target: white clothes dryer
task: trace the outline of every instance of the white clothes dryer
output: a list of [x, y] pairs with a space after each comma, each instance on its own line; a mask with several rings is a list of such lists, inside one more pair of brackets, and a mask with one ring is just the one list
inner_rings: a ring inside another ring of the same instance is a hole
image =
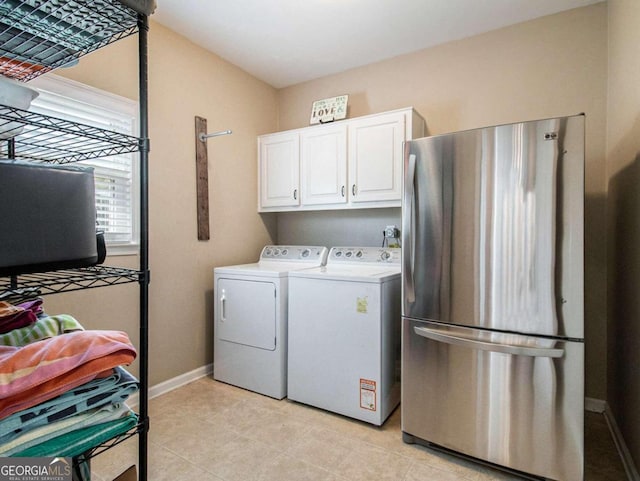
[[213, 375], [214, 379], [278, 399], [284, 398], [287, 393], [287, 332], [288, 276], [290, 272], [325, 265], [328, 248], [316, 246], [265, 246], [257, 263], [214, 268], [214, 354]]
[[357, 248], [334, 247], [330, 251], [326, 266], [290, 273], [289, 281], [288, 398], [297, 401], [377, 425], [381, 425], [400, 402], [400, 332], [401, 324], [400, 301], [400, 249], [363, 247]]

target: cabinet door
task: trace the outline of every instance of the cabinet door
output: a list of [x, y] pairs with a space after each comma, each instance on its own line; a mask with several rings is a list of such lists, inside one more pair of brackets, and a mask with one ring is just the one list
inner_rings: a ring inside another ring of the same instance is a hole
[[300, 136], [301, 148], [301, 192], [303, 205], [333, 204], [346, 203], [347, 148], [346, 143], [347, 128], [345, 124], [338, 124], [312, 128], [302, 131]]
[[350, 202], [355, 203], [377, 201], [401, 201], [402, 171], [402, 144], [405, 139], [405, 115], [401, 112], [368, 117], [352, 121], [349, 125], [349, 186]]
[[298, 206], [300, 202], [299, 191], [299, 132], [286, 132], [284, 133], [276, 134], [259, 137], [259, 165], [260, 207]]

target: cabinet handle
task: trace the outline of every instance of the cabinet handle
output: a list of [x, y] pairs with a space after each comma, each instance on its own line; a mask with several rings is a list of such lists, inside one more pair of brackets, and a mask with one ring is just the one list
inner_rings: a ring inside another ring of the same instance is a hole
[[294, 200], [297, 200], [297, 189], [294, 189], [293, 196]]
[[352, 195], [354, 195], [355, 197], [356, 193], [356, 184], [353, 184], [352, 187]]
[[342, 197], [345, 197], [345, 188], [344, 184], [341, 188], [341, 193]]

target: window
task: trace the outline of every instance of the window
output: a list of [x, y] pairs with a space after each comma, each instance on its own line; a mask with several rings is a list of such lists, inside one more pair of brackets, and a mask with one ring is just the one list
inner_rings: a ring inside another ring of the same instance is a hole
[[[53, 75], [46, 75], [33, 80], [30, 84], [40, 90], [40, 95], [32, 102], [30, 110], [36, 112], [130, 135], [138, 135], [137, 117], [138, 113], [138, 102]], [[94, 166], [97, 223], [104, 232], [109, 254], [125, 254], [137, 252], [138, 236], [138, 163], [134, 161], [136, 154], [122, 154], [104, 158], [82, 161], [84, 165]]]

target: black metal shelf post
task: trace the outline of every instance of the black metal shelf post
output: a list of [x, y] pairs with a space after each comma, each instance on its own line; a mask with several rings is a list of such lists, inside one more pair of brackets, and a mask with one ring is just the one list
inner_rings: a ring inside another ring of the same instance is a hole
[[146, 481], [148, 477], [147, 459], [149, 422], [148, 411], [149, 366], [148, 319], [149, 285], [150, 281], [149, 258], [148, 186], [149, 176], [148, 89], [148, 16], [155, 6], [153, 0], [140, 7], [141, 14], [117, 0], [0, 0], [0, 75], [22, 81], [27, 81], [58, 67], [71, 64], [84, 55], [138, 32], [140, 133], [137, 138], [82, 124], [6, 106], [0, 104], [0, 129], [14, 129], [20, 124], [22, 132], [7, 142], [0, 142], [0, 159], [14, 159], [63, 164], [125, 153], [139, 152], [140, 161], [140, 257], [139, 270], [103, 266], [0, 277], [0, 299], [15, 292], [31, 290], [43, 295], [137, 282], [140, 290], [139, 325], [139, 343], [140, 381], [138, 425], [128, 431], [91, 449], [75, 461], [81, 463], [135, 435], [139, 435], [138, 452], [138, 480]]
[[144, 15], [138, 15], [139, 56], [139, 97], [140, 119], [140, 231], [140, 314], [140, 400], [139, 414], [142, 426], [139, 436], [139, 453], [145, 453], [145, 456], [139, 456], [139, 480], [146, 480], [148, 473], [147, 461], [149, 420], [148, 415], [148, 294], [150, 280], [149, 261], [149, 255], [148, 190], [148, 163], [150, 146], [148, 128], [148, 45], [148, 18]]

